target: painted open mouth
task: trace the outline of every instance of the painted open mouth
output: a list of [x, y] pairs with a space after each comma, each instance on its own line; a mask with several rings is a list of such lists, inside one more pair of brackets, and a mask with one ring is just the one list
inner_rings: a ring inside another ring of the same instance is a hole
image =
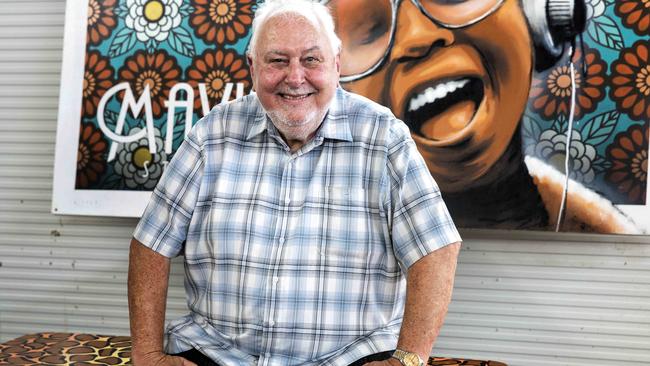
[[408, 100], [404, 114], [405, 122], [413, 133], [432, 140], [444, 140], [461, 130], [471, 122], [484, 96], [484, 82], [474, 77], [467, 77], [443, 81], [427, 87], [412, 94]]

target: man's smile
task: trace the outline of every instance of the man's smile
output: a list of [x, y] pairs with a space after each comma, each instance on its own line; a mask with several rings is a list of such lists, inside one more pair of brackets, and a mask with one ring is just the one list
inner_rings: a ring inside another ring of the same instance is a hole
[[301, 100], [306, 98], [314, 94], [313, 92], [308, 92], [310, 93], [280, 93], [276, 94], [278, 95], [282, 98], [288, 100]]
[[432, 140], [444, 140], [449, 138], [471, 123], [484, 97], [484, 84], [482, 80], [476, 77], [459, 77], [426, 84], [419, 87], [408, 97], [405, 106], [404, 119], [411, 131], [419, 135]]

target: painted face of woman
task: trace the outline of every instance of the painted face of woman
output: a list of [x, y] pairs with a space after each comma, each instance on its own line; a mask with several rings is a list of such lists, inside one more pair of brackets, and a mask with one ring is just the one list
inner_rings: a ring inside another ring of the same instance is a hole
[[[533, 69], [532, 41], [522, 9], [517, 1], [470, 0], [453, 2], [432, 0], [426, 3], [404, 0], [400, 2], [369, 0], [330, 1], [337, 23], [337, 30], [343, 42], [341, 65], [343, 87], [368, 97], [387, 106], [409, 126], [413, 137], [431, 172], [444, 192], [457, 192], [473, 187], [495, 164], [507, 148], [516, 132], [527, 101]], [[446, 15], [438, 11], [434, 21], [430, 6], [466, 6], [471, 3], [483, 4], [483, 11], [469, 14], [451, 11]], [[366, 58], [361, 57], [354, 49], [365, 52]], [[362, 70], [374, 67], [364, 76]]]

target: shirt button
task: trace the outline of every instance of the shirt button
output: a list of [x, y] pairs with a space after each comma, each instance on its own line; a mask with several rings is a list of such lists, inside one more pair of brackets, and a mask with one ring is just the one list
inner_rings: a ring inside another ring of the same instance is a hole
[[279, 241], [280, 244], [283, 244], [285, 241], [284, 237], [280, 237], [278, 241]]
[[275, 277], [273, 277], [273, 283], [276, 284], [278, 283], [279, 279], [277, 276]]
[[286, 204], [289, 204], [291, 202], [290, 198], [286, 198], [285, 201]]
[[274, 326], [275, 324], [275, 323], [272, 319], [269, 323], [269, 326]]

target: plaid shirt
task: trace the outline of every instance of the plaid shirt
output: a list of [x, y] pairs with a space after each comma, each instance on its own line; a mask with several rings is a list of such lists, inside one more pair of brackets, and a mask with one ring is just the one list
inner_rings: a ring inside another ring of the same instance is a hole
[[291, 152], [253, 94], [213, 109], [210, 114], [197, 123], [168, 166], [133, 236], [157, 252], [168, 257], [185, 254], [186, 289], [190, 314], [167, 325], [167, 353], [177, 353], [193, 347], [222, 365], [347, 365], [366, 355], [395, 348], [405, 303], [405, 270], [424, 255], [460, 239], [437, 188], [405, 125], [384, 107], [339, 89], [326, 117], [314, 138], [295, 153]]

